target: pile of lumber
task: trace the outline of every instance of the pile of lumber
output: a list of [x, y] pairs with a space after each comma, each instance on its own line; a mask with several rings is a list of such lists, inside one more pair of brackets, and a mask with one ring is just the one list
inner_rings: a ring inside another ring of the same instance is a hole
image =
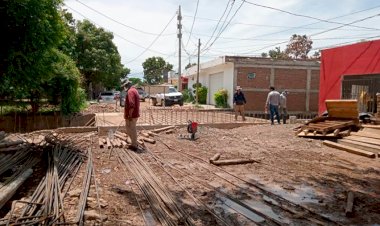
[[337, 149], [347, 151], [347, 152], [367, 157], [372, 158], [376, 158], [376, 156], [380, 157], [380, 126], [364, 126], [364, 128], [357, 132], [353, 132], [348, 136], [337, 140], [337, 142], [327, 141], [322, 142], [327, 146], [333, 147]]
[[[99, 137], [98, 143], [100, 148], [105, 148], [109, 149], [116, 148], [121, 148], [128, 147], [131, 143], [131, 139], [126, 133], [119, 131], [115, 131], [112, 136], [103, 137]], [[138, 135], [138, 141], [139, 145], [144, 146], [145, 142], [152, 143], [150, 144], [154, 144], [157, 142], [152, 138], [157, 134], [153, 132], [149, 131], [147, 132], [141, 131]]]
[[328, 112], [328, 117], [317, 117], [306, 123], [298, 128], [297, 129], [296, 135], [300, 137], [325, 138], [340, 138], [345, 136], [349, 136], [352, 131], [357, 131], [360, 129], [358, 108], [357, 105], [357, 100], [326, 100], [326, 105]]

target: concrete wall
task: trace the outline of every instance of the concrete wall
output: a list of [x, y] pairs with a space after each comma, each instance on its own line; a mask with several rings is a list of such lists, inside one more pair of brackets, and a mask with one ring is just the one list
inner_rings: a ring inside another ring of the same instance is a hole
[[11, 132], [15, 133], [16, 132], [29, 132], [37, 130], [54, 129], [61, 127], [82, 126], [93, 124], [90, 122], [94, 121], [95, 114], [89, 114], [78, 116], [70, 117], [60, 116], [59, 114], [49, 115], [34, 115], [36, 116], [21, 114], [13, 114], [15, 115], [0, 116], [0, 131]]

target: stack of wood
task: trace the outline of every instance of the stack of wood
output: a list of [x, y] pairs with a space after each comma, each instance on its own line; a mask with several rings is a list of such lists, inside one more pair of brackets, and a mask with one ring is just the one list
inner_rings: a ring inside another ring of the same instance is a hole
[[380, 126], [376, 126], [364, 126], [364, 129], [357, 132], [353, 132], [348, 136], [338, 140], [337, 142], [326, 141], [322, 142], [327, 146], [333, 147], [342, 150], [355, 154], [371, 158], [376, 158], [376, 154], [380, 158]]
[[300, 137], [315, 137], [338, 138], [350, 135], [351, 131], [357, 131], [360, 129], [359, 118], [359, 114], [358, 109], [357, 100], [326, 100], [326, 105], [328, 113], [328, 117], [317, 117], [313, 119], [297, 129], [296, 135]]
[[[132, 142], [131, 143], [131, 139], [126, 133], [119, 131], [115, 131], [113, 135], [113, 138], [105, 137], [99, 137], [98, 143], [100, 148], [105, 148], [109, 149], [114, 148], [121, 148], [128, 147]], [[151, 132], [145, 132], [143, 131], [139, 133], [138, 138], [138, 144], [144, 146], [144, 143], [147, 142], [153, 144], [157, 143], [156, 142], [152, 137], [158, 134]]]

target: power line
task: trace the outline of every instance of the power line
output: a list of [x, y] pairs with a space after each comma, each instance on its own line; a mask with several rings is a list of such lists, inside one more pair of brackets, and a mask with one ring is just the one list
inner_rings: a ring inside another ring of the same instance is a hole
[[[128, 28], [144, 34], [153, 35], [158, 35], [157, 33], [153, 33], [144, 31], [133, 27], [125, 24], [116, 20], [105, 14], [93, 8], [78, 0], [76, 0], [76, 1], [84, 6], [89, 9], [97, 13], [114, 22]], [[174, 35], [172, 34], [164, 34], [167, 35]], [[161, 34], [160, 34], [161, 36], [163, 35]]]
[[[127, 42], [132, 44], [145, 50], [149, 50], [149, 51], [164, 55], [168, 55], [168, 54], [160, 52], [155, 50], [149, 49], [139, 44], [129, 40], [118, 34], [112, 31], [111, 31], [114, 35], [122, 39]], [[88, 18], [84, 15], [78, 11], [72, 8], [66, 4], [65, 5], [66, 7], [80, 15], [84, 18], [88, 20], [92, 23], [98, 26], [98, 27], [102, 27], [101, 26]]]
[[212, 33], [211, 37], [210, 38], [205, 44], [206, 47], [209, 42], [210, 42], [214, 35], [216, 30], [218, 29], [219, 25], [219, 24], [224, 16], [228, 8], [230, 1], [231, 0], [228, 0], [226, 7], [221, 17], [220, 17], [214, 30]]
[[197, 0], [196, 9], [195, 11], [193, 20], [191, 28], [189, 37], [187, 41], [186, 46], [186, 48], [189, 42], [192, 34], [192, 33], [196, 17], [198, 9], [199, 4], [199, 0]]
[[[357, 20], [353, 21], [354, 22], [347, 23], [337, 27], [325, 30], [325, 31], [320, 32], [309, 35], [310, 37], [313, 36], [319, 35], [325, 33], [335, 30], [342, 27], [351, 25], [355, 23], [361, 22], [375, 17], [380, 16], [380, 14], [376, 14], [374, 15]], [[268, 48], [271, 47], [283, 44], [288, 42], [289, 41], [285, 41], [270, 45], [269, 45], [259, 49], [252, 51], [248, 51], [242, 54], [246, 54], [263, 50]]]
[[127, 62], [127, 64], [132, 62], [139, 58], [141, 56], [147, 51], [148, 51], [153, 44], [160, 38], [162, 34], [166, 29], [175, 17], [176, 15], [176, 13], [175, 13], [168, 23], [166, 25], [164, 28], [157, 36], [147, 48], [148, 49], [146, 49], [141, 53], [137, 56], [131, 60]]
[[[251, 2], [247, 0], [242, 0], [242, 1], [247, 3], [248, 4], [254, 5], [260, 7], [269, 9], [285, 13], [295, 16], [307, 18], [317, 20], [321, 22], [323, 22], [335, 24], [346, 25], [343, 23], [338, 22], [322, 19], [319, 18], [306, 15], [299, 14], [284, 10], [273, 7], [263, 5]], [[361, 27], [362, 26], [348, 25], [354, 27], [367, 29], [372, 30], [380, 30], [380, 29], [375, 28]]]
[[218, 34], [215, 38], [213, 42], [205, 49], [202, 51], [203, 53], [208, 51], [207, 50], [211, 48], [211, 47], [216, 41], [228, 26], [232, 20], [236, 15], [239, 10], [240, 10], [243, 5], [245, 1], [242, 1], [242, 2], [238, 8], [232, 16], [226, 25]]

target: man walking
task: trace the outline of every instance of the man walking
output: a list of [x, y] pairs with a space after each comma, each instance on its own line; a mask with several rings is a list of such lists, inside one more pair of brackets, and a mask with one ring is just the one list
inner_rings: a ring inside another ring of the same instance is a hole
[[274, 125], [274, 115], [276, 115], [276, 118], [278, 122], [279, 125], [280, 123], [280, 119], [278, 109], [279, 111], [280, 99], [280, 94], [278, 91], [277, 92], [273, 86], [270, 87], [270, 91], [268, 94], [265, 106], [265, 111], [267, 111], [269, 106], [270, 114], [270, 116], [271, 124]]
[[123, 84], [126, 94], [125, 101], [124, 118], [126, 122], [126, 130], [128, 135], [130, 136], [132, 144], [129, 147], [130, 149], [135, 151], [138, 150], [137, 133], [136, 127], [137, 121], [140, 115], [139, 116], [140, 104], [140, 100], [138, 92], [136, 89], [128, 79], [126, 79]]
[[287, 99], [288, 91], [286, 90], [282, 92], [280, 96], [280, 112], [282, 116], [283, 122], [283, 124], [286, 124], [287, 114]]
[[238, 114], [241, 114], [243, 122], [244, 121], [245, 121], [244, 105], [246, 104], [246, 100], [244, 95], [242, 91], [240, 86], [237, 86], [236, 89], [236, 91], [233, 98], [233, 102], [235, 110], [235, 120], [237, 120], [238, 116]]

